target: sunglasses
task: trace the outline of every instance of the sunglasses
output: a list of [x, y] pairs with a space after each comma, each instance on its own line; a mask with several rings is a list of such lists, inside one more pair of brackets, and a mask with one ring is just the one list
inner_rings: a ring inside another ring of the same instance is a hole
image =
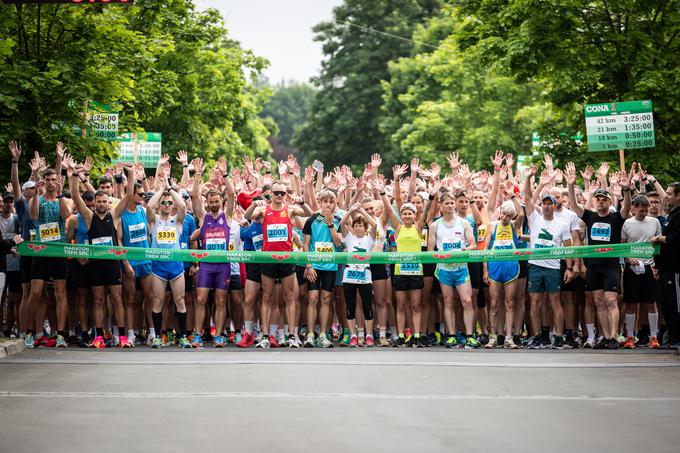
[[143, 197], [144, 196], [144, 192], [137, 192], [136, 195], [140, 197]]
[[161, 201], [160, 204], [164, 206], [169, 206], [173, 205], [173, 201], [167, 200], [165, 201]]
[[273, 195], [277, 196], [281, 196], [282, 197], [286, 195], [286, 192], [284, 191], [272, 191]]

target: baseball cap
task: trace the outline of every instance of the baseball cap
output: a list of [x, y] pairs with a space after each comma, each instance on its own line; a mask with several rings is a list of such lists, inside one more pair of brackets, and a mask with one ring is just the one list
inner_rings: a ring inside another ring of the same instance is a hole
[[550, 200], [553, 204], [557, 204], [557, 200], [556, 199], [552, 194], [548, 193], [546, 193], [541, 199], [541, 201]]
[[27, 181], [22, 185], [22, 190], [30, 189], [35, 187], [36, 185], [35, 181], [31, 180]]
[[148, 202], [153, 196], [154, 194], [154, 192], [148, 191], [150, 192], [145, 192], [143, 196], [143, 199]]
[[3, 200], [11, 198], [14, 199], [14, 195], [10, 192], [7, 191], [2, 194], [2, 198]]
[[598, 189], [593, 193], [593, 197], [603, 197], [609, 199], [611, 202], [612, 198], [612, 197], [609, 191], [605, 189]]
[[243, 209], [247, 210], [251, 205], [254, 198], [262, 193], [258, 188], [249, 192], [240, 192], [237, 196], [237, 202]]

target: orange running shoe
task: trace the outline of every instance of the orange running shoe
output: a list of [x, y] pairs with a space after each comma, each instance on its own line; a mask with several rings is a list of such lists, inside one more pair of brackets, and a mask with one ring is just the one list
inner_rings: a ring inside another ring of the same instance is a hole
[[649, 346], [650, 349], [659, 349], [660, 347], [659, 341], [658, 340], [656, 336], [652, 336], [650, 339]]
[[631, 349], [635, 348], [635, 338], [633, 337], [628, 337], [625, 342], [623, 347], [626, 349]]
[[167, 347], [168, 343], [168, 337], [166, 333], [161, 334], [162, 342], [163, 347]]

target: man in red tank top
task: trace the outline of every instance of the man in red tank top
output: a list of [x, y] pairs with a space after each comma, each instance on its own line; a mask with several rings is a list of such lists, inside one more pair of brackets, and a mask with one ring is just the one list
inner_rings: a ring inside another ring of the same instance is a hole
[[[279, 180], [272, 184], [272, 200], [269, 206], [262, 200], [254, 202], [244, 215], [247, 220], [262, 219], [263, 241], [262, 251], [275, 252], [292, 252], [292, 223], [295, 217], [300, 216], [308, 217], [313, 213], [308, 205], [299, 197], [294, 196], [291, 201], [298, 206], [291, 206], [285, 203], [287, 192], [287, 185]], [[261, 264], [263, 297], [261, 311], [261, 318], [263, 337], [256, 347], [269, 348], [272, 339], [265, 334], [269, 331], [270, 317], [272, 305], [275, 280], [280, 279], [282, 288], [282, 293], [286, 309], [286, 318], [288, 322], [289, 340], [295, 337], [295, 309], [294, 288], [295, 268], [293, 264], [263, 264]]]

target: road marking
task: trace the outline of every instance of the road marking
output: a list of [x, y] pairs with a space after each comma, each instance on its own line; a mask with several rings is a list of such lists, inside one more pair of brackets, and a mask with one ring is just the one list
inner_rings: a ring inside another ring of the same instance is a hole
[[372, 362], [353, 360], [292, 360], [248, 359], [188, 360], [133, 360], [75, 359], [14, 359], [10, 358], [0, 361], [0, 366], [13, 364], [22, 365], [92, 365], [101, 366], [105, 365], [152, 366], [160, 366], [233, 365], [248, 365], [341, 366], [394, 367], [454, 367], [487, 368], [574, 368], [582, 369], [589, 368], [680, 368], [680, 361], [656, 362], [596, 362], [590, 363], [572, 362], [521, 363], [499, 362], [481, 362], [447, 361], [440, 362], [426, 361], [390, 361]]
[[612, 396], [574, 395], [569, 396], [553, 395], [489, 395], [467, 394], [382, 394], [350, 393], [301, 393], [279, 392], [4, 392], [0, 392], [0, 398], [122, 398], [137, 399], [160, 398], [211, 398], [232, 399], [251, 398], [274, 399], [333, 399], [337, 400], [350, 399], [374, 400], [492, 400], [585, 401], [620, 402], [680, 402], [680, 397], [646, 397]]

